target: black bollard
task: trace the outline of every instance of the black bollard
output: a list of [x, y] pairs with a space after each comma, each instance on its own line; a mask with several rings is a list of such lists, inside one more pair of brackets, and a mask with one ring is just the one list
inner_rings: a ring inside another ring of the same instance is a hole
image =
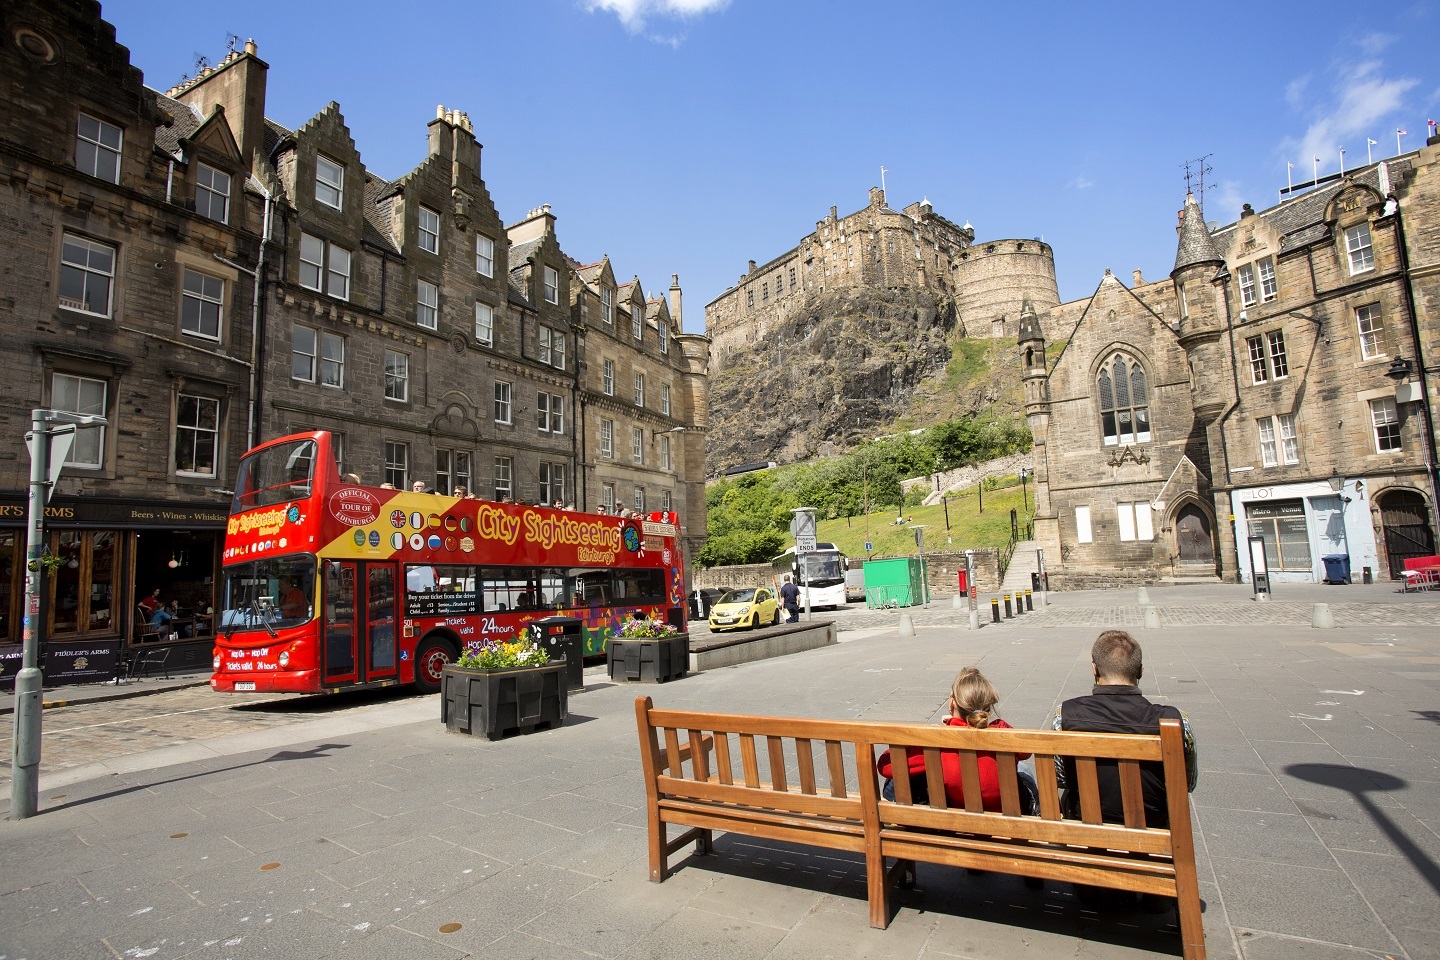
[[1027, 611], [1033, 612], [1033, 594], [1031, 590], [1027, 589], [1024, 595], [1025, 603], [1025, 607]]
[[999, 602], [998, 598], [992, 598], [991, 602], [992, 614], [992, 622], [997, 624], [1001, 622]]
[[1025, 612], [1025, 607], [1021, 592], [1017, 590], [1014, 596], [1015, 607], [1017, 616], [1022, 616]]
[[1005, 594], [1003, 598], [1004, 600], [1004, 614], [1006, 619], [1010, 619], [1013, 618], [1012, 605], [1012, 598], [1010, 594]]

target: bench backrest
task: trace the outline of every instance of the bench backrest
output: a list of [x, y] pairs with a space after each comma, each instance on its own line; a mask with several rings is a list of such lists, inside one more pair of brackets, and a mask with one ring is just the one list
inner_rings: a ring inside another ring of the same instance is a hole
[[[658, 796], [747, 805], [797, 813], [878, 822], [880, 827], [921, 828], [1162, 855], [1193, 849], [1181, 726], [1175, 719], [1161, 720], [1159, 735], [1147, 735], [961, 728], [937, 725], [769, 717], [655, 709], [647, 695], [635, 700], [647, 789], [652, 804]], [[890, 748], [895, 771], [906, 771], [909, 753], [924, 754], [929, 804], [913, 804], [908, 776], [895, 778], [896, 801], [881, 800], [874, 758]], [[1170, 830], [1146, 826], [1141, 764], [1163, 764]], [[1116, 765], [1125, 822], [1102, 822], [1099, 768]], [[1034, 754], [1040, 814], [1023, 817], [1017, 773], [1018, 757]], [[1054, 762], [1057, 755], [1073, 758], [1077, 781], [1066, 786], [1078, 794], [1079, 820], [1064, 817]], [[994, 755], [1001, 789], [1001, 811], [983, 810], [979, 765], [981, 753]], [[963, 808], [949, 808], [942, 778], [941, 751], [958, 753], [965, 803]]]
[[655, 709], [647, 695], [636, 699], [636, 710], [647, 793], [652, 804], [658, 796], [731, 803], [860, 822], [865, 805], [874, 808], [877, 788], [868, 741], [853, 734], [854, 723]]
[[[1036, 731], [899, 724], [866, 724], [866, 733], [878, 746], [890, 748], [893, 770], [908, 770], [908, 755], [918, 752], [924, 755], [928, 804], [914, 804], [907, 776], [894, 779], [896, 800], [879, 802], [880, 826], [913, 827], [1164, 855], [1172, 855], [1172, 832], [1189, 837], [1190, 823], [1181, 724], [1167, 718], [1156, 735]], [[1141, 764], [1163, 764], [1170, 829], [1158, 829], [1146, 824]], [[1103, 823], [1100, 769], [1112, 764], [1116, 767], [1123, 810], [1123, 823]], [[1034, 755], [1039, 801], [1038, 816], [1023, 816], [1017, 764], [1027, 754]], [[958, 753], [964, 799], [963, 808], [950, 808], [941, 775], [941, 752]], [[994, 756], [1001, 794], [1001, 811], [985, 811], [982, 805], [980, 763], [982, 753]], [[1072, 758], [1076, 781], [1065, 786], [1078, 796], [1079, 820], [1064, 817], [1055, 762], [1056, 755]]]

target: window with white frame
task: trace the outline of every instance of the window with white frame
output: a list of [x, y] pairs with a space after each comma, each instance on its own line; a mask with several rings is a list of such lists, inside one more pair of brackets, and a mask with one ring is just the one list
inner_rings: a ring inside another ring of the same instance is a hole
[[644, 515], [646, 509], [646, 498], [645, 489], [640, 486], [636, 486], [634, 493], [634, 509], [636, 513]]
[[1377, 452], [1384, 453], [1403, 450], [1397, 406], [1394, 398], [1389, 396], [1369, 401]]
[[544, 288], [543, 293], [545, 301], [552, 304], [558, 304], [559, 299], [558, 273], [553, 267], [545, 266], [543, 274], [543, 282]]
[[462, 487], [468, 492], [473, 492], [470, 487], [471, 479], [471, 453], [440, 448], [436, 450], [436, 489], [443, 494], [452, 494], [457, 488]]
[[438, 285], [422, 279], [417, 281], [417, 304], [416, 313], [417, 325], [435, 331], [438, 327]]
[[326, 157], [317, 155], [315, 196], [318, 201], [328, 206], [338, 209], [342, 207], [344, 183], [344, 167]]
[[1367, 224], [1363, 223], [1347, 229], [1344, 233], [1350, 273], [1352, 275], [1371, 270], [1375, 266], [1370, 232]]
[[475, 338], [478, 343], [486, 345], [493, 345], [494, 327], [494, 313], [492, 307], [486, 304], [478, 302], [475, 305]]
[[1270, 361], [1274, 378], [1278, 380], [1288, 376], [1288, 360], [1285, 346], [1283, 330], [1272, 330], [1265, 335], [1269, 349]]
[[643, 407], [645, 402], [645, 375], [642, 373], [635, 373], [634, 380], [635, 391], [634, 396], [636, 405]]
[[566, 358], [566, 336], [561, 332], [542, 325], [539, 329], [539, 361], [564, 370]]
[[1146, 374], [1139, 362], [1123, 355], [1117, 355], [1101, 368], [1097, 378], [1097, 383], [1104, 445], [1111, 445], [1149, 442], [1151, 437]]
[[564, 425], [564, 402], [562, 396], [540, 392], [537, 399], [538, 428], [540, 432], [548, 432], [558, 435], [563, 433]]
[[299, 280], [300, 285], [309, 289], [323, 292], [340, 299], [348, 300], [350, 284], [351, 254], [347, 249], [334, 245], [316, 236], [302, 232], [300, 241]]
[[108, 182], [118, 184], [123, 134], [121, 128], [81, 112], [78, 117], [75, 165], [82, 172]]
[[440, 232], [440, 215], [435, 211], [423, 205], [419, 207], [417, 228], [418, 244], [422, 251], [439, 254]]
[[543, 462], [539, 463], [539, 498], [542, 504], [551, 505], [558, 503], [563, 504], [565, 497], [565, 487], [566, 465], [562, 463]]
[[603, 362], [603, 373], [602, 377], [603, 387], [603, 392], [608, 396], [613, 396], [615, 391], [615, 365], [613, 360], [605, 359]]
[[1142, 541], [1150, 541], [1154, 539], [1150, 504], [1147, 500], [1136, 502], [1121, 502], [1117, 504], [1117, 518], [1120, 538], [1121, 542]]
[[292, 327], [292, 379], [314, 383], [316, 375], [317, 347], [317, 335], [314, 329], [297, 324]]
[[221, 339], [225, 282], [221, 279], [185, 268], [182, 280], [182, 294], [181, 331], [188, 334], [212, 340]]
[[1077, 505], [1075, 509], [1075, 514], [1077, 542], [1082, 543], [1093, 543], [1093, 535], [1091, 522], [1090, 509], [1088, 505]]
[[671, 457], [671, 438], [668, 436], [661, 436], [659, 450], [661, 470], [669, 470], [672, 468]]
[[1252, 265], [1246, 264], [1238, 268], [1237, 276], [1241, 297], [1242, 307], [1254, 306], [1257, 301], [1254, 272]]
[[409, 444], [401, 441], [387, 440], [384, 443], [384, 455], [385, 459], [384, 470], [385, 482], [391, 484], [399, 490], [408, 490], [410, 485], [409, 476]]
[[614, 421], [609, 419], [600, 419], [600, 455], [609, 458], [614, 456]]
[[602, 319], [606, 324], [613, 324], [614, 316], [613, 291], [607, 285], [602, 285], [600, 293], [601, 295]]
[[1359, 335], [1362, 358], [1367, 360], [1386, 355], [1387, 346], [1380, 303], [1374, 303], [1355, 308], [1355, 314]]
[[1260, 418], [1257, 422], [1259, 436], [1262, 465], [1268, 467], [1299, 464], [1298, 439], [1296, 432], [1294, 414], [1282, 414], [1271, 417]]
[[671, 390], [669, 384], [662, 384], [660, 388], [660, 401], [661, 413], [667, 416], [671, 415]]
[[228, 223], [228, 215], [231, 187], [231, 179], [230, 175], [202, 163], [197, 163], [195, 203], [196, 211], [201, 216], [223, 223]]
[[1275, 299], [1278, 293], [1278, 285], [1274, 259], [1268, 257], [1257, 262], [1257, 269], [1260, 281], [1261, 302], [1268, 302]]
[[644, 313], [643, 305], [638, 303], [634, 303], [631, 310], [632, 322], [632, 334], [634, 339], [639, 340], [643, 339]]
[[1252, 372], [1252, 383], [1257, 384], [1269, 381], [1269, 369], [1265, 351], [1264, 337], [1259, 336], [1247, 338], [1247, 344]]
[[511, 383], [504, 381], [496, 381], [494, 387], [494, 421], [501, 424], [511, 424]]
[[220, 417], [220, 403], [218, 399], [181, 393], [177, 399], [175, 438], [175, 470], [178, 475], [198, 477], [215, 477], [218, 458], [218, 440]]
[[669, 512], [672, 510], [672, 493], [668, 489], [661, 492], [661, 501], [660, 508], [662, 511]]
[[[74, 374], [56, 373], [52, 375], [50, 409], [80, 415], [107, 416], [108, 383], [104, 380]], [[77, 428], [65, 465], [70, 466], [97, 468], [103, 465], [105, 453], [105, 426]]]
[[494, 240], [477, 232], [475, 241], [476, 257], [476, 270], [479, 275], [492, 278], [494, 269]]
[[116, 247], [68, 233], [63, 233], [58, 305], [65, 309], [106, 317], [111, 315], [113, 286], [116, 269]]
[[607, 513], [613, 513], [615, 509], [616, 499], [615, 484], [606, 482], [608, 483], [602, 483], [601, 489], [600, 504]]
[[644, 464], [644, 433], [643, 428], [637, 427], [632, 427], [632, 460], [636, 463]]
[[345, 339], [341, 336], [327, 332], [320, 332], [319, 381], [321, 385], [340, 388], [344, 387]]
[[662, 320], [657, 323], [658, 335], [658, 343], [660, 354], [668, 354], [669, 346], [666, 323]]
[[408, 401], [409, 359], [407, 354], [386, 349], [384, 357], [384, 395], [387, 400]]
[[494, 499], [501, 500], [513, 497], [513, 458], [506, 456], [496, 456], [494, 460]]

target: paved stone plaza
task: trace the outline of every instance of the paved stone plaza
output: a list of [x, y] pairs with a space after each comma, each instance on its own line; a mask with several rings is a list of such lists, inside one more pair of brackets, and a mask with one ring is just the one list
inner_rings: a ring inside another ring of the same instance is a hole
[[[955, 671], [977, 662], [1003, 693], [999, 712], [1017, 727], [1039, 726], [1059, 701], [1089, 689], [1088, 648], [1099, 628], [1128, 625], [1146, 647], [1145, 692], [1188, 711], [1200, 740], [1201, 783], [1193, 797], [1209, 956], [1219, 958], [1440, 958], [1440, 592], [1406, 595], [1378, 586], [1283, 588], [1279, 600], [1255, 604], [1245, 587], [1150, 589], [1164, 627], [1146, 630], [1132, 590], [1054, 595], [1045, 610], [973, 632], [948, 604], [911, 612], [916, 636], [899, 637], [894, 611], [845, 612], [838, 646], [712, 672], [662, 686], [614, 686], [593, 668], [564, 728], [496, 743], [446, 734], [435, 697], [380, 698], [362, 710], [237, 731], [220, 722], [191, 738], [125, 753], [98, 735], [94, 762], [44, 769], [39, 817], [0, 825], [0, 957], [15, 958], [468, 957], [992, 958], [1177, 956], [1174, 917], [1080, 902], [1064, 883], [1031, 892], [1016, 878], [920, 866], [919, 890], [902, 892], [889, 930], [869, 928], [862, 863], [856, 858], [721, 834], [714, 857], [683, 860], [666, 884], [648, 883], [633, 698], [646, 692], [661, 706], [841, 718], [935, 721]], [[1337, 629], [1310, 627], [1314, 602], [1329, 601]]]

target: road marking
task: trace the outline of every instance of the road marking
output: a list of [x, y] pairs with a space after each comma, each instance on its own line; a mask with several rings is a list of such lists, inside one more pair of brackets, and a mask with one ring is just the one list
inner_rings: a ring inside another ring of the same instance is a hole
[[1319, 691], [1323, 694], [1331, 694], [1356, 696], [1363, 695], [1365, 691], [1363, 690], [1335, 690], [1323, 689]]
[[1327, 713], [1326, 715], [1320, 717], [1302, 714], [1293, 714], [1292, 718], [1296, 719], [1318, 721], [1328, 721], [1333, 719], [1332, 715]]

